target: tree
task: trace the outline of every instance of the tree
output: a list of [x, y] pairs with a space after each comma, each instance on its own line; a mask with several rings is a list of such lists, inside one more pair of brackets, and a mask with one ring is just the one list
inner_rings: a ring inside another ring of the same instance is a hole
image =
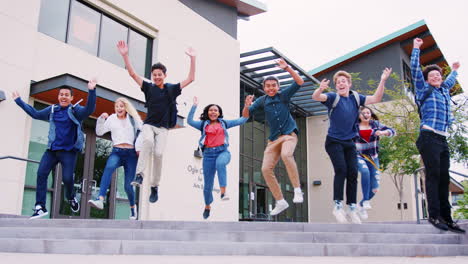
[[464, 188], [464, 190], [463, 199], [457, 202], [460, 207], [454, 213], [455, 218], [468, 219], [468, 182], [467, 180], [460, 182], [463, 184]]

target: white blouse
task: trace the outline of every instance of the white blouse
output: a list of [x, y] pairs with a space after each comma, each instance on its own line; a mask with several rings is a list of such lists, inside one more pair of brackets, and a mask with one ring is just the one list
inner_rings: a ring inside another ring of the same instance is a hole
[[[108, 132], [111, 132], [111, 136], [112, 140], [114, 146], [121, 144], [128, 144], [133, 145], [135, 140], [134, 130], [130, 120], [128, 116], [124, 119], [119, 119], [116, 114], [112, 114], [106, 119], [100, 117], [97, 119], [96, 130], [96, 135], [101, 136]], [[135, 124], [138, 129], [141, 129], [142, 123], [143, 122], [135, 120]]]

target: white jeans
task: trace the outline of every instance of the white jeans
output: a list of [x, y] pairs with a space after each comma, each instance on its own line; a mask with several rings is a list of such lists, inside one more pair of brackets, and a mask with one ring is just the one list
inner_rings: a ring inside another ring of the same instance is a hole
[[163, 155], [167, 140], [168, 130], [167, 128], [160, 127], [156, 127], [148, 124], [144, 124], [141, 133], [140, 137], [142, 137], [142, 144], [137, 165], [136, 173], [141, 174], [144, 178], [145, 176], [143, 172], [145, 171], [147, 161], [151, 159], [151, 153], [153, 153], [153, 167], [149, 176], [149, 182], [151, 187], [158, 186], [161, 178], [162, 163]]

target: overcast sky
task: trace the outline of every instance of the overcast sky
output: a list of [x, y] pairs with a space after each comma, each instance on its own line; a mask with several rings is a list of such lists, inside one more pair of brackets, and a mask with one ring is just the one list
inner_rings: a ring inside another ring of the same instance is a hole
[[[458, 80], [468, 96], [468, 0], [394, 0], [390, 1], [368, 0], [257, 0], [267, 4], [268, 12], [251, 17], [249, 21], [239, 21], [238, 38], [240, 42], [242, 52], [268, 47], [274, 47], [305, 70], [311, 70], [374, 41], [424, 19], [433, 35], [442, 52], [450, 65], [455, 61], [461, 61]], [[455, 170], [468, 174], [468, 169], [458, 166], [453, 166]]]

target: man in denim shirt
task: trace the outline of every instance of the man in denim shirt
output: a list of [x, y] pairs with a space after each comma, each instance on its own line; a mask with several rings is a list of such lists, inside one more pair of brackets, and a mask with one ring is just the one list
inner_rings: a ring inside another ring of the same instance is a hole
[[[419, 63], [420, 48], [424, 41], [419, 38], [415, 38], [413, 42], [413, 49], [411, 59], [411, 70], [416, 96], [417, 103], [420, 105], [421, 121], [421, 126], [420, 134], [417, 140], [416, 145], [421, 155], [426, 171], [426, 195], [428, 204], [429, 218], [429, 222], [437, 228], [445, 231], [448, 230], [459, 233], [464, 233], [466, 232], [453, 222], [451, 215], [451, 208], [449, 200], [449, 189], [450, 177], [449, 173], [450, 161], [450, 155], [446, 137], [448, 136], [447, 130], [451, 123], [452, 119], [450, 108], [450, 90], [456, 83], [457, 71], [461, 64], [457, 62], [452, 65], [453, 70], [444, 82], [442, 75], [442, 69], [436, 65], [428, 65], [422, 72]], [[424, 101], [422, 100], [427, 94], [429, 90], [430, 93]]]
[[[262, 166], [262, 174], [276, 202], [276, 207], [269, 213], [273, 216], [280, 213], [290, 206], [285, 200], [275, 175], [274, 174], [274, 169], [280, 158], [282, 159], [286, 167], [287, 172], [294, 189], [294, 194], [293, 203], [303, 203], [303, 194], [301, 190], [297, 166], [293, 155], [298, 140], [297, 136], [298, 130], [296, 123], [291, 115], [289, 111], [289, 103], [291, 98], [304, 82], [297, 72], [292, 69], [282, 58], [277, 63], [278, 67], [290, 73], [294, 81], [288, 88], [279, 91], [279, 81], [276, 77], [272, 76], [265, 78], [263, 85], [264, 95], [259, 98], [248, 108], [244, 108], [243, 113], [243, 117], [249, 117], [250, 114], [264, 112], [270, 129], [270, 135], [267, 146], [264, 152], [264, 156]], [[246, 102], [253, 100], [253, 95], [248, 95]]]
[[59, 162], [62, 167], [62, 179], [64, 183], [66, 192], [66, 196], [69, 202], [71, 209], [75, 213], [79, 211], [79, 203], [75, 197], [74, 186], [74, 173], [77, 155], [84, 148], [84, 136], [81, 122], [94, 112], [96, 103], [95, 79], [88, 82], [88, 97], [86, 107], [78, 105], [72, 105], [73, 97], [73, 90], [67, 87], [59, 88], [58, 104], [47, 107], [39, 111], [24, 102], [20, 97], [18, 92], [13, 92], [12, 97], [18, 105], [29, 115], [33, 118], [50, 122], [47, 151], [42, 156], [37, 173], [37, 181], [36, 200], [34, 212], [30, 219], [40, 218], [49, 214], [46, 208], [46, 197], [48, 176], [52, 170]]

